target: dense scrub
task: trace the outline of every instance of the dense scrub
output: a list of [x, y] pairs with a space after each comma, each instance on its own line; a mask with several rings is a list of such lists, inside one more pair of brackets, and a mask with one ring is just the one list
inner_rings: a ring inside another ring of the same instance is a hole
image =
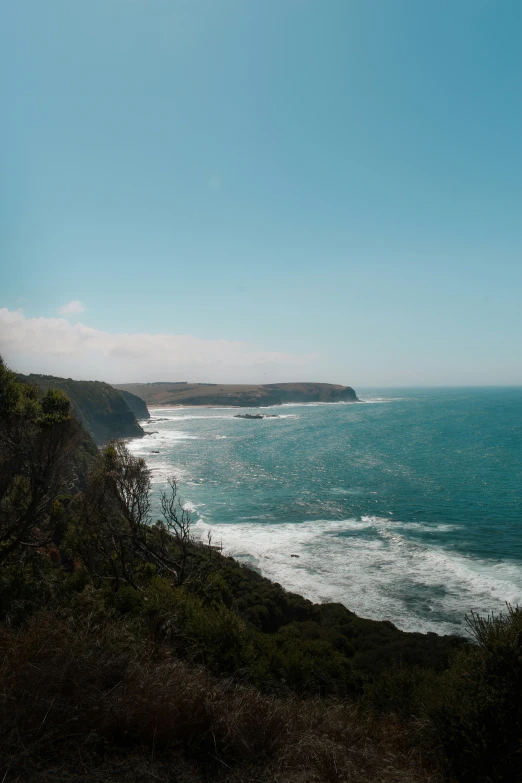
[[0, 636], [4, 657], [0, 673], [5, 711], [2, 729], [7, 766], [12, 775], [37, 780], [130, 780], [195, 781], [230, 779], [259, 783], [273, 781], [365, 781], [369, 783], [427, 783], [438, 778], [423, 770], [419, 758], [412, 754], [402, 726], [393, 717], [378, 721], [367, 711], [355, 705], [316, 699], [304, 702], [294, 697], [274, 698], [230, 679], [212, 677], [205, 669], [180, 661], [168, 644], [154, 644], [113, 613], [100, 610], [96, 597], [89, 589], [77, 597], [73, 613], [40, 613], [30, 619], [23, 634], [5, 629]]
[[162, 498], [162, 521], [150, 517], [150, 475], [143, 461], [133, 457], [122, 443], [112, 443], [90, 460], [87, 473], [80, 482], [74, 464], [84, 436], [63, 393], [21, 384], [0, 364], [0, 767], [3, 780], [205, 781], [390, 781], [500, 781], [521, 780], [522, 694], [522, 613], [513, 608], [498, 618], [469, 618], [474, 645], [454, 637], [403, 633], [389, 623], [361, 619], [339, 604], [317, 605], [282, 588], [207, 545], [192, 540], [190, 517], [178, 500], [174, 481]]

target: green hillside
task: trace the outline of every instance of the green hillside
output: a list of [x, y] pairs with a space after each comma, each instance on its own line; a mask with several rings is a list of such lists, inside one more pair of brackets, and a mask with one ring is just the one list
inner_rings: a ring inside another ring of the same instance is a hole
[[[47, 375], [30, 374], [26, 376], [18, 375], [19, 379], [35, 385], [43, 392], [53, 388], [58, 388], [65, 392], [71, 402], [74, 413], [80, 422], [93, 439], [97, 445], [102, 445], [112, 439], [144, 436], [143, 430], [137, 422], [136, 417], [126, 400], [121, 393], [108, 384], [97, 381], [79, 381]], [[148, 418], [148, 412], [144, 406], [146, 414], [143, 418]]]

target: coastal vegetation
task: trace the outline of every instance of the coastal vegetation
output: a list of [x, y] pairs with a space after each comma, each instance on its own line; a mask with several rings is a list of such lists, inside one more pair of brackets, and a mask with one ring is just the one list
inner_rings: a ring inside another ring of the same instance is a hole
[[130, 392], [120, 389], [119, 392], [129, 408], [132, 412], [137, 420], [144, 420], [149, 419], [150, 415], [146, 404], [142, 398]]
[[149, 469], [117, 439], [99, 451], [74, 415], [77, 409], [62, 387], [22, 382], [0, 362], [0, 768], [3, 781], [153, 781], [199, 783], [206, 781], [404, 783], [506, 783], [522, 779], [522, 611], [510, 607], [498, 617], [469, 616], [470, 639], [399, 631], [392, 623], [362, 619], [340, 604], [314, 604], [220, 553], [210, 540], [197, 542], [174, 479], [161, 497], [161, 515], [153, 512]]
[[27, 376], [18, 375], [19, 380], [36, 387], [42, 392], [52, 389], [60, 389], [66, 394], [70, 401], [75, 416], [97, 445], [102, 445], [111, 439], [137, 437], [143, 436], [144, 432], [136, 420], [149, 418], [147, 407], [143, 400], [130, 393], [117, 391], [107, 383], [96, 381], [79, 381], [47, 375], [32, 374]]

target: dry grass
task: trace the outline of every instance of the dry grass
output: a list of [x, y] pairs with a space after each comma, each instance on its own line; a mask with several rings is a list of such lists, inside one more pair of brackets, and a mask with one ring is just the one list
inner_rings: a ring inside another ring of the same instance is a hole
[[180, 783], [227, 780], [249, 783], [435, 783], [441, 779], [424, 768], [409, 743], [405, 728], [393, 719], [377, 719], [359, 706], [319, 700], [304, 702], [297, 699], [269, 697], [243, 685], [210, 677], [205, 671], [174, 659], [168, 649], [137, 639], [123, 623], [97, 617], [95, 610], [81, 612], [78, 619], [43, 612], [22, 631], [4, 630], [0, 631], [0, 781], [102, 781], [106, 783], [144, 780]]
[[312, 399], [314, 395], [348, 388], [337, 384], [329, 384], [312, 382], [306, 383], [294, 383], [258, 384], [231, 384], [165, 383], [155, 383], [117, 384], [114, 388], [127, 391], [140, 397], [149, 407], [168, 407], [174, 405], [203, 406], [206, 401], [213, 406], [222, 404], [226, 406], [232, 405], [231, 398], [242, 398], [246, 403], [249, 399], [253, 406], [263, 403], [263, 395], [281, 392], [286, 393], [293, 392], [297, 393], [295, 400], [306, 399], [307, 395]]

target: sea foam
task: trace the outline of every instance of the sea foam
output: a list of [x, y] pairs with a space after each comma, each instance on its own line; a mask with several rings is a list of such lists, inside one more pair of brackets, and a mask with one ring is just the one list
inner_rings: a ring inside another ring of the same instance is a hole
[[144, 426], [148, 437], [130, 442], [130, 448], [148, 461], [153, 477], [156, 499], [171, 474], [178, 476], [180, 496], [194, 506], [195, 533], [205, 540], [209, 528], [215, 540], [222, 540], [226, 552], [253, 565], [270, 578], [315, 601], [339, 601], [362, 616], [391, 620], [402, 629], [465, 633], [465, 615], [472, 610], [485, 614], [503, 610], [505, 602], [522, 603], [522, 507], [519, 490], [522, 483], [520, 390], [431, 390], [370, 390], [359, 394], [368, 404], [336, 403], [308, 403], [278, 406], [270, 411], [279, 416], [252, 423], [234, 417], [239, 408], [179, 408], [151, 410], [155, 418]]
[[341, 602], [361, 616], [392, 621], [403, 630], [445, 633], [466, 633], [464, 614], [473, 610], [485, 614], [503, 609], [506, 601], [514, 604], [522, 602], [522, 566], [507, 562], [492, 563], [451, 553], [440, 548], [420, 545], [401, 535], [401, 523], [377, 516], [335, 521], [319, 520], [285, 524], [262, 524], [251, 522], [211, 526], [199, 520], [195, 528], [197, 535], [204, 539], [210, 529], [214, 538], [222, 540], [225, 553], [251, 564], [267, 577], [312, 600]]

